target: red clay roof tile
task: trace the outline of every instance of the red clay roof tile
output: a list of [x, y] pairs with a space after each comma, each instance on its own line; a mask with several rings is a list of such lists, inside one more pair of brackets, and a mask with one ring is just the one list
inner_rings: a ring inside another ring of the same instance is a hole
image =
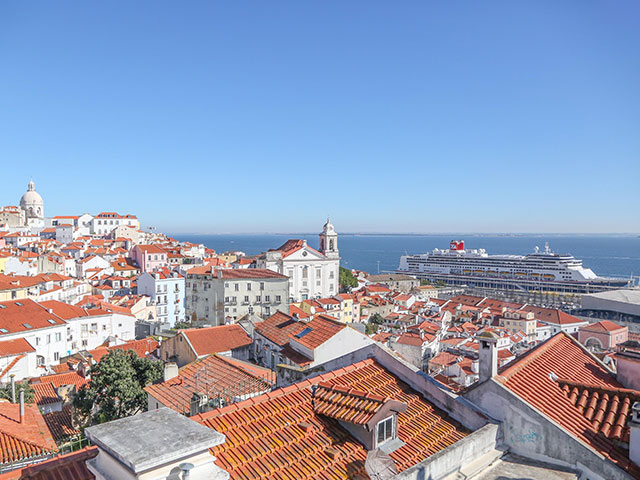
[[[535, 348], [513, 361], [500, 371], [496, 379], [504, 384], [508, 389], [560, 425], [571, 434], [575, 436], [636, 477], [640, 478], [640, 468], [629, 461], [628, 451], [620, 448], [612, 438], [606, 436], [602, 430], [602, 422], [610, 424], [605, 430], [612, 435], [620, 432], [608, 430], [621, 418], [615, 415], [623, 408], [619, 405], [608, 405], [604, 402], [596, 406], [591, 404], [596, 394], [605, 396], [602, 392], [607, 392], [607, 403], [611, 392], [623, 388], [610, 371], [576, 341], [564, 332], [560, 332]], [[572, 384], [566, 380], [560, 382], [552, 379], [552, 373], [559, 379], [571, 379]], [[626, 398], [632, 398], [634, 394], [627, 393]], [[622, 396], [618, 393], [618, 404]], [[593, 406], [594, 412], [587, 411]], [[594, 420], [599, 410], [600, 416]]]
[[468, 435], [466, 430], [372, 359], [357, 363], [251, 399], [193, 417], [197, 421], [226, 435], [226, 442], [212, 449], [217, 464], [227, 471], [233, 479], [248, 479], [271, 478], [303, 480], [323, 478], [348, 479], [364, 474], [365, 448], [333, 419], [313, 412], [311, 386], [324, 382], [327, 388], [351, 388], [382, 397], [388, 397], [408, 405], [407, 410], [399, 414], [399, 437], [405, 444], [390, 454], [398, 469], [402, 471]]

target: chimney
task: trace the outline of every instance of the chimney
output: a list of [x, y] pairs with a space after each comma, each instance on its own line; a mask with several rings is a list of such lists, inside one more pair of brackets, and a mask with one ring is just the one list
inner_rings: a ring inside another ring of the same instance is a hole
[[178, 367], [176, 363], [170, 362], [165, 364], [164, 369], [163, 381], [165, 382], [174, 378], [178, 376]]
[[19, 394], [20, 402], [20, 423], [23, 424], [24, 422], [24, 390], [21, 389]]
[[16, 398], [15, 379], [15, 375], [13, 374], [10, 375], [11, 385], [12, 403], [16, 404]]
[[632, 416], [629, 424], [630, 428], [629, 455], [629, 459], [637, 465], [640, 465], [640, 402], [635, 402], [632, 407]]
[[485, 332], [477, 336], [480, 342], [479, 355], [479, 381], [481, 382], [487, 380], [496, 376], [498, 368], [498, 354], [497, 343], [498, 339], [497, 335], [492, 332]]

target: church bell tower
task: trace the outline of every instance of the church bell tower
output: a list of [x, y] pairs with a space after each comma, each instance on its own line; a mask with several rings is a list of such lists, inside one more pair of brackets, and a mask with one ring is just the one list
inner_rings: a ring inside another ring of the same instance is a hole
[[338, 236], [334, 228], [329, 219], [328, 218], [326, 224], [324, 225], [322, 233], [319, 235], [320, 239], [320, 252], [329, 258], [339, 258], [338, 241]]

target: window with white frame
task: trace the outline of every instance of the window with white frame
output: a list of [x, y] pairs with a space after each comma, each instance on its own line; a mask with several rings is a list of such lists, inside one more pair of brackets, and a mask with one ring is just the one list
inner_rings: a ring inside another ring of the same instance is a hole
[[382, 421], [377, 424], [377, 435], [376, 442], [378, 446], [389, 440], [393, 438], [393, 417], [389, 417]]

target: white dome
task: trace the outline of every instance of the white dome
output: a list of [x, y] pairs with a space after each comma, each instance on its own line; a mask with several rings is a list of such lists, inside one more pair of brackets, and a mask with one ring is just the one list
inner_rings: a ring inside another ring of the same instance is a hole
[[25, 211], [28, 217], [44, 218], [44, 203], [42, 197], [35, 190], [35, 185], [33, 181], [29, 181], [28, 190], [21, 198], [20, 203], [20, 208]]

